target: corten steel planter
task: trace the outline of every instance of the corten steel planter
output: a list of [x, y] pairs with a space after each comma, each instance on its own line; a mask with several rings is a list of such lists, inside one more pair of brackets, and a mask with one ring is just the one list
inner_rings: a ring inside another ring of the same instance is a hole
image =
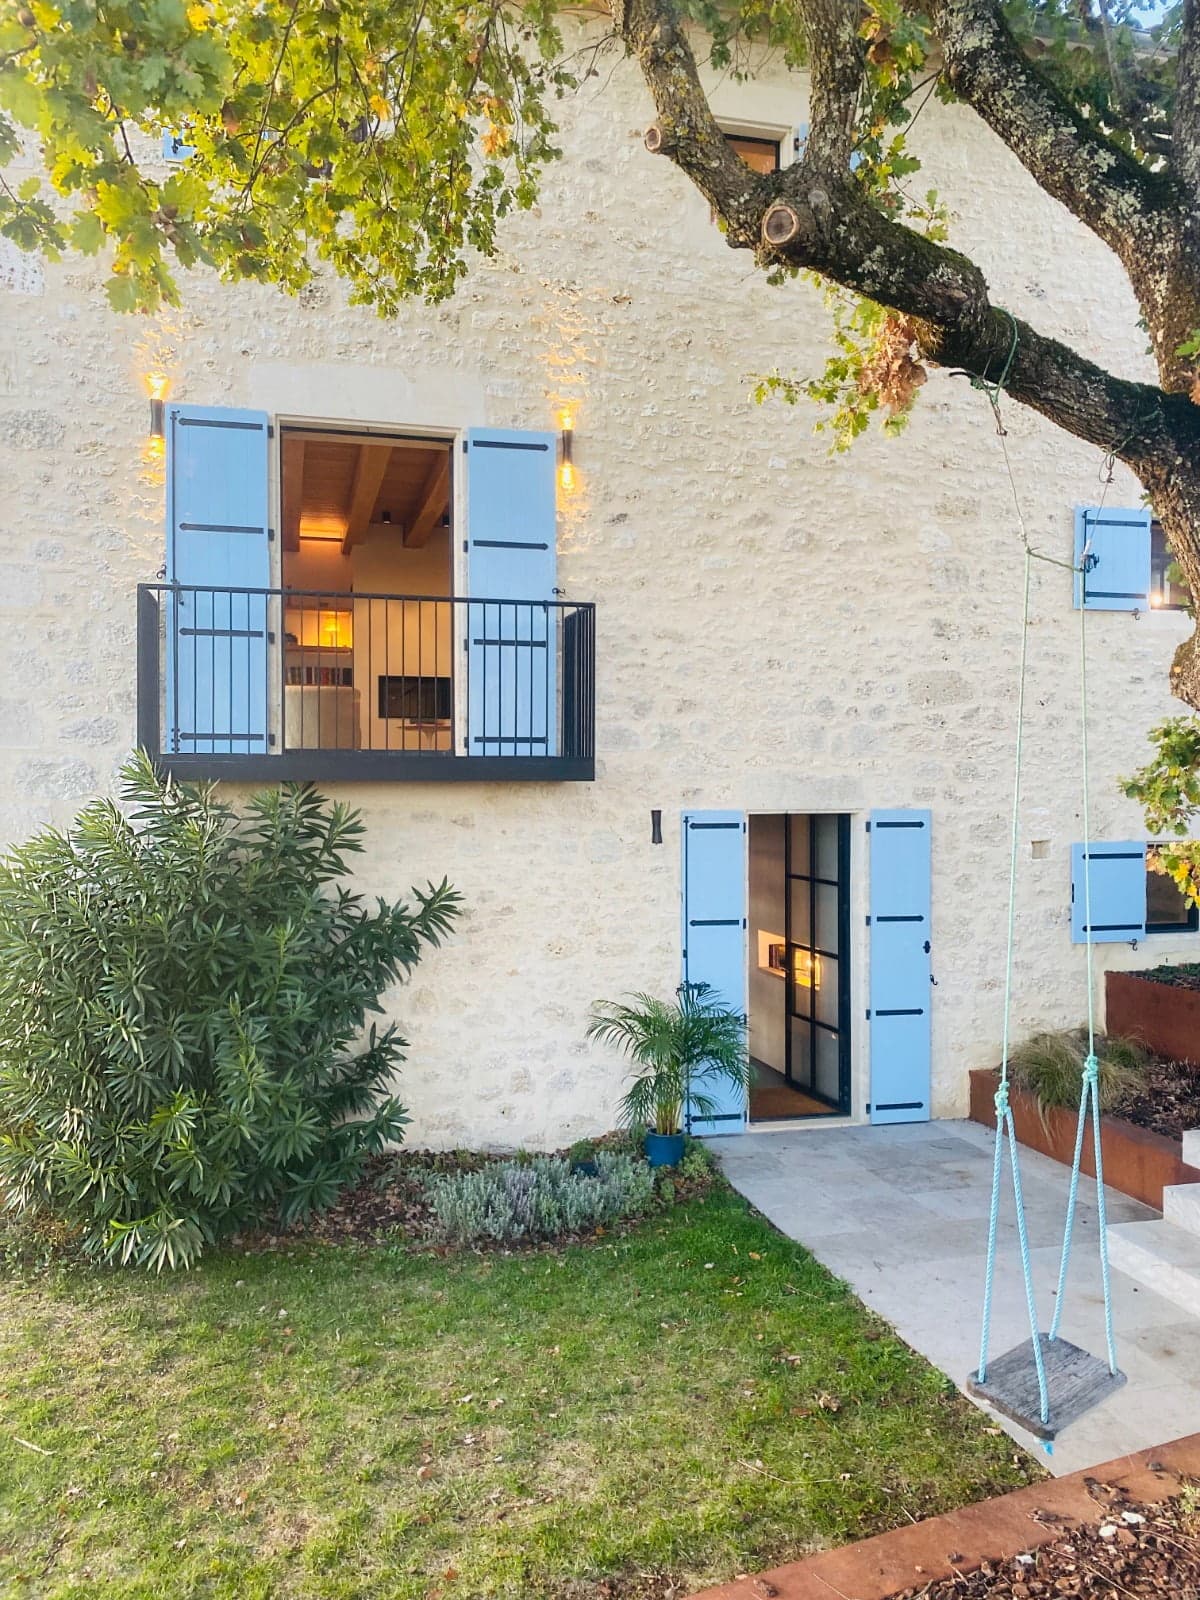
[[[1113, 1188], [1161, 1211], [1163, 1187], [1200, 1181], [1200, 1170], [1182, 1161], [1182, 1143], [1108, 1115], [1103, 1119], [1102, 1140], [1105, 1182]], [[1076, 1112], [1052, 1107], [1043, 1121], [1035, 1099], [1012, 1088], [1009, 1099], [1019, 1142], [1068, 1166], [1073, 1158], [1077, 1119]], [[970, 1072], [970, 1119], [995, 1128], [994, 1096], [999, 1074], [993, 1068]], [[1087, 1175], [1095, 1177], [1092, 1134], [1089, 1120], [1083, 1149], [1082, 1168]]]
[[1103, 1509], [1086, 1488], [1089, 1480], [1120, 1488], [1129, 1499], [1150, 1504], [1178, 1495], [1183, 1484], [1200, 1474], [1200, 1434], [1191, 1436], [1030, 1487], [763, 1573], [738, 1579], [693, 1596], [691, 1600], [760, 1600], [765, 1594], [784, 1600], [885, 1600], [903, 1591], [978, 1570], [986, 1562], [1003, 1562], [1061, 1539], [1076, 1522], [1094, 1522]]
[[1200, 990], [1162, 982], [1135, 972], [1108, 971], [1105, 976], [1105, 1030], [1109, 1035], [1136, 1038], [1156, 1054], [1177, 1062], [1200, 1065]]

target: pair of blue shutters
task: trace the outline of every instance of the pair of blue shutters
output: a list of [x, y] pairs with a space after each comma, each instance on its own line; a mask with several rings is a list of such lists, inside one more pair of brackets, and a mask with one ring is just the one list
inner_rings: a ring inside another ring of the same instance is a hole
[[[873, 1123], [920, 1121], [929, 1119], [931, 1067], [930, 992], [931, 817], [927, 810], [872, 812], [870, 820], [870, 1115]], [[684, 983], [707, 982], [726, 1004], [745, 1013], [747, 1002], [747, 823], [741, 811], [697, 811], [682, 818], [682, 938]], [[689, 1131], [700, 1136], [742, 1132], [748, 1115], [744, 1097], [725, 1082], [705, 1082], [704, 1091], [716, 1104], [711, 1118], [688, 1118]]]
[[[267, 413], [235, 409], [170, 406], [167, 411], [167, 507], [166, 702], [168, 751], [192, 754], [263, 754], [269, 745], [271, 567], [269, 515], [270, 427]], [[466, 433], [468, 605], [465, 620], [469, 690], [467, 752], [472, 755], [556, 755], [556, 568], [555, 440], [552, 434], [478, 429]]]
[[1152, 558], [1151, 512], [1145, 508], [1102, 508], [1080, 507], [1075, 514], [1074, 561], [1074, 604], [1076, 609], [1120, 611], [1145, 611], [1151, 605]]

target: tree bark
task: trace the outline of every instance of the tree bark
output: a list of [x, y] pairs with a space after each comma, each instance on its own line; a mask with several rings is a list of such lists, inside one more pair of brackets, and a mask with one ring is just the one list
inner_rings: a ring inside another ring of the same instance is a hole
[[[795, 0], [810, 41], [810, 132], [801, 159], [781, 172], [756, 176], [733, 152], [711, 111], [676, 0], [610, 0], [617, 30], [638, 62], [656, 106], [655, 141], [700, 189], [725, 225], [729, 246], [754, 251], [761, 265], [807, 269], [907, 316], [916, 325], [918, 349], [926, 359], [993, 383], [1005, 372], [1005, 390], [1068, 432], [1130, 465], [1148, 492], [1193, 594], [1200, 598], [1200, 407], [1189, 399], [1195, 366], [1176, 354], [1177, 347], [1200, 323], [1200, 215], [1189, 167], [1153, 174], [1091, 127], [1022, 54], [995, 0], [933, 0], [930, 7], [951, 85], [1005, 141], [1040, 184], [1113, 248], [1124, 264], [1150, 330], [1162, 386], [1124, 380], [991, 303], [983, 273], [973, 261], [884, 215], [853, 177], [849, 163], [864, 69], [854, 7], [843, 0]], [[1195, 636], [1176, 654], [1171, 686], [1188, 704], [1200, 709], [1200, 638]], [[1176, 123], [1176, 138], [1186, 135], [1200, 165], [1200, 83], [1183, 73]], [[1186, 0], [1187, 25], [1200, 34], [1200, 0]]]

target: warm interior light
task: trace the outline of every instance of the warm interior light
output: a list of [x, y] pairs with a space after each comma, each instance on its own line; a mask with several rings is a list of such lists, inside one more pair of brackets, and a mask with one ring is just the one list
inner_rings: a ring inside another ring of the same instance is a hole
[[573, 417], [572, 412], [568, 409], [564, 409], [560, 415], [560, 427], [562, 431], [569, 432], [573, 431]]
[[573, 464], [569, 461], [563, 461], [560, 466], [560, 485], [566, 491], [573, 489], [575, 480]]
[[1152, 608], [1162, 608], [1165, 602], [1163, 594], [1159, 592], [1155, 592], [1150, 595], [1150, 603]]
[[302, 541], [323, 542], [342, 542], [346, 534], [345, 519], [336, 515], [310, 514], [302, 514], [299, 524], [298, 535]]
[[164, 400], [168, 397], [170, 386], [170, 379], [168, 375], [160, 371], [146, 373], [144, 380], [148, 395], [153, 400]]
[[794, 980], [800, 986], [816, 990], [820, 988], [821, 974], [820, 957], [816, 952], [797, 948], [794, 952]]

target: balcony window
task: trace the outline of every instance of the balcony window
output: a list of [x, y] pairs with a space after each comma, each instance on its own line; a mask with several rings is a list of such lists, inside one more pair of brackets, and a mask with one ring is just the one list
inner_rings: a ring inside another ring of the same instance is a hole
[[[265, 414], [178, 406], [168, 410], [168, 583], [143, 586], [139, 598], [139, 739], [179, 775], [297, 778], [468, 777], [576, 779], [592, 777], [593, 608], [563, 600], [556, 581], [556, 435], [518, 430], [471, 430], [460, 441], [281, 423], [274, 431]], [[281, 532], [277, 550], [269, 523], [269, 478], [278, 470]], [[452, 532], [454, 494], [467, 489], [461, 541]]]

